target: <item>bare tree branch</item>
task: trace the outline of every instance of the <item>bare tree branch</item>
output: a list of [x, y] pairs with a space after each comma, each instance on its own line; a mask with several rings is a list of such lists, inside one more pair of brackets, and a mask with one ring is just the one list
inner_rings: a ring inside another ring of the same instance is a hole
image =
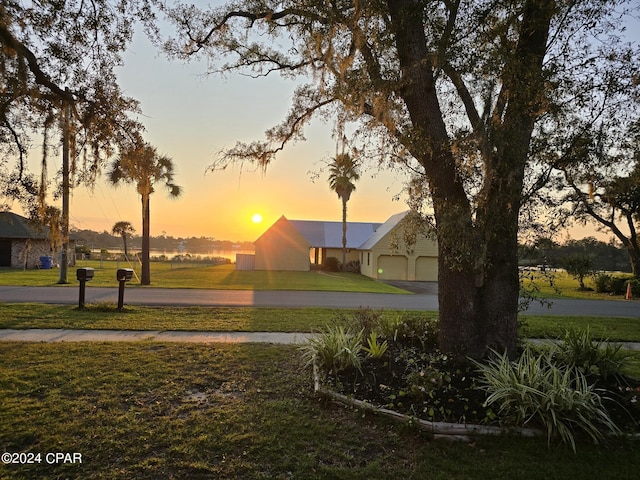
[[309, 122], [317, 111], [333, 103], [335, 99], [327, 99], [314, 104], [299, 112], [293, 109], [287, 119], [279, 126], [267, 132], [268, 141], [256, 141], [249, 144], [238, 142], [233, 148], [220, 152], [220, 156], [207, 168], [207, 172], [226, 169], [230, 163], [242, 163], [246, 162], [255, 163], [258, 167], [265, 168], [273, 161], [277, 154], [283, 150], [287, 144], [301, 135], [302, 128]]

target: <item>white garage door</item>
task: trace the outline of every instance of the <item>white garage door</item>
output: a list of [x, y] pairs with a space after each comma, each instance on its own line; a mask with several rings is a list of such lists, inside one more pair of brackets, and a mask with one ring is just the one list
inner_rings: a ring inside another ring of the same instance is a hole
[[404, 256], [398, 255], [394, 256], [386, 255], [381, 255], [378, 259], [378, 273], [377, 278], [383, 280], [407, 280], [408, 264], [408, 259]]
[[416, 259], [416, 281], [438, 281], [438, 257], [431, 257], [421, 256]]

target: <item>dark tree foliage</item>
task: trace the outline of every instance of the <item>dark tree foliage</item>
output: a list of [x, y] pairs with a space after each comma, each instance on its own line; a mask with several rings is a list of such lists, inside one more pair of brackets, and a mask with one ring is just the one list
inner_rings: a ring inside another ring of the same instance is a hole
[[586, 255], [591, 258], [593, 269], [597, 271], [621, 271], [626, 272], [630, 271], [629, 263], [624, 248], [619, 245], [612, 242], [607, 243], [599, 241], [592, 237], [588, 237], [580, 240], [571, 240], [558, 247], [556, 255], [556, 265], [561, 266], [562, 259], [572, 256], [579, 255]]
[[597, 271], [622, 272], [631, 272], [628, 257], [624, 248], [612, 240], [608, 242], [600, 241], [593, 237], [588, 237], [578, 240], [568, 240], [561, 245], [547, 238], [540, 238], [533, 245], [520, 245], [520, 264], [524, 267], [532, 267], [545, 266], [553, 268], [563, 268], [565, 259], [576, 255], [588, 255], [592, 260], [593, 269]]
[[[73, 182], [93, 182], [105, 161], [120, 145], [129, 141], [129, 135], [143, 128], [130, 116], [139, 110], [136, 101], [123, 95], [117, 83], [116, 70], [122, 63], [121, 55], [131, 39], [135, 18], [152, 20], [150, 12], [142, 2], [118, 0], [73, 0], [62, 2], [34, 2], [7, 0], [0, 4], [0, 151], [1, 192], [6, 198], [21, 200], [26, 208], [36, 214], [44, 202], [48, 181], [47, 170], [49, 154], [58, 152], [63, 126], [63, 113], [66, 107], [70, 113], [69, 126], [70, 171]], [[37, 174], [28, 172], [28, 153], [35, 140], [42, 138], [41, 171]], [[56, 184], [54, 193], [60, 193]]]
[[594, 273], [592, 257], [586, 254], [573, 254], [564, 259], [563, 265], [568, 274], [578, 281], [580, 286], [580, 290], [585, 290], [587, 289], [584, 282], [584, 278]]
[[577, 142], [578, 148], [559, 166], [563, 175], [556, 181], [560, 185], [565, 185], [563, 201], [568, 203], [578, 221], [584, 222], [595, 220], [602, 230], [612, 233], [623, 246], [627, 252], [631, 270], [636, 278], [640, 278], [640, 245], [638, 235], [640, 224], [640, 120], [634, 120], [626, 130], [606, 129], [603, 124], [584, 132]]

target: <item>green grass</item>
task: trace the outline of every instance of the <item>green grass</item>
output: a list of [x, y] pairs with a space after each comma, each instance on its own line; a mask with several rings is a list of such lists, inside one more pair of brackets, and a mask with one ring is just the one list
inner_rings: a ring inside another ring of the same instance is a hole
[[576, 316], [546, 316], [520, 315], [524, 323], [521, 334], [533, 338], [557, 338], [563, 336], [566, 331], [575, 330], [589, 330], [594, 339], [615, 341], [640, 342], [640, 318], [604, 317]]
[[[235, 265], [225, 265], [211, 266], [196, 264], [173, 264], [169, 262], [151, 262], [151, 286], [163, 288], [190, 288], [244, 290], [304, 290], [384, 293], [395, 293], [408, 294], [405, 290], [400, 289], [358, 274], [342, 272], [333, 273], [313, 271], [304, 272], [264, 271], [235, 271]], [[132, 268], [140, 277], [140, 265], [113, 261], [80, 261], [75, 267], [69, 268], [68, 281], [70, 286], [77, 286], [76, 268], [89, 267], [96, 269], [94, 279], [87, 283], [87, 287], [115, 287], [119, 284], [116, 279], [117, 268]], [[0, 268], [0, 285], [37, 286], [56, 286], [60, 275], [58, 269], [44, 270], [25, 270]], [[127, 286], [139, 286], [139, 280], [135, 278]]]
[[295, 348], [264, 345], [192, 345], [145, 343], [107, 343], [39, 344], [1, 343], [2, 372], [0, 376], [0, 444], [6, 452], [81, 452], [82, 465], [0, 465], [0, 478], [23, 479], [81, 478], [86, 479], [291, 479], [423, 479], [526, 480], [578, 478], [633, 479], [640, 470], [639, 441], [614, 442], [604, 448], [580, 441], [576, 455], [566, 446], [547, 447], [546, 439], [478, 438], [472, 443], [454, 443], [432, 440], [428, 434], [362, 412], [320, 400], [312, 394], [309, 378], [300, 371]]
[[222, 307], [150, 307], [126, 306], [123, 312], [118, 312], [115, 305], [104, 304], [88, 305], [83, 311], [74, 306], [35, 304], [5, 304], [0, 311], [0, 328], [14, 328], [18, 329], [37, 328], [143, 330], [229, 331], [244, 331], [308, 332], [322, 328], [336, 313], [334, 309], [318, 308], [290, 309], [286, 308]]
[[525, 288], [535, 290], [534, 297], [551, 298], [599, 299], [616, 300], [623, 300], [625, 295], [620, 295], [614, 296], [610, 294], [596, 292], [594, 278], [590, 276], [585, 278], [585, 286], [588, 288], [593, 288], [593, 291], [579, 291], [579, 283], [563, 270], [558, 272], [551, 272], [546, 275], [536, 272], [527, 272], [524, 281]]
[[[336, 317], [338, 310], [330, 308], [298, 308], [226, 307], [168, 307], [126, 306], [123, 312], [118, 312], [114, 304], [88, 304], [84, 310], [79, 310], [76, 306], [20, 303], [16, 304], [4, 304], [0, 310], [0, 328], [59, 328], [82, 329], [151, 330], [252, 331], [308, 332], [315, 331], [324, 327]], [[568, 330], [589, 328], [592, 336], [596, 339], [617, 341], [640, 342], [640, 329], [636, 318], [571, 316], [531, 316], [521, 315], [524, 325], [521, 334], [535, 338], [558, 338]], [[399, 311], [388, 310], [383, 314], [393, 316], [403, 314]], [[431, 317], [437, 317], [437, 312], [422, 312]], [[349, 311], [339, 310], [344, 313]]]
[[[0, 448], [4, 452], [81, 452], [82, 465], [0, 465], [0, 478], [25, 479], [87, 478], [94, 479], [214, 478], [219, 479], [368, 479], [375, 478], [440, 479], [493, 479], [635, 478], [640, 468], [639, 441], [614, 442], [603, 449], [581, 441], [576, 455], [566, 446], [547, 447], [546, 439], [479, 438], [470, 444], [435, 441], [427, 434], [360, 411], [321, 401], [312, 394], [310, 378], [301, 371], [296, 347], [253, 344], [235, 345], [164, 344], [155, 342], [40, 344], [0, 342]], [[323, 327], [335, 317], [336, 310], [323, 308], [142, 307], [130, 306], [118, 313], [113, 305], [88, 305], [84, 311], [68, 305], [3, 304], [0, 310], [0, 328], [47, 328], [311, 332]], [[310, 272], [236, 272], [232, 266], [171, 268], [170, 264], [153, 263], [152, 286], [191, 288], [296, 289], [359, 291], [393, 291], [392, 287], [352, 274], [321, 274]], [[556, 338], [569, 328], [590, 328], [593, 337], [640, 342], [637, 320], [618, 318], [527, 316], [528, 335]], [[0, 285], [56, 285], [58, 271], [20, 271], [0, 269]], [[97, 276], [90, 286], [115, 286], [115, 263], [93, 265]], [[640, 377], [640, 353], [633, 353], [627, 374]], [[70, 270], [71, 285], [76, 285], [74, 268]]]
[[[339, 272], [334, 273], [313, 271], [305, 272], [265, 271], [236, 271], [233, 264], [214, 266], [196, 263], [151, 262], [151, 287], [170, 288], [191, 288], [243, 290], [303, 290], [390, 293], [409, 293], [404, 290], [374, 280], [362, 275]], [[552, 277], [546, 277], [536, 272], [527, 272], [525, 284], [529, 289], [534, 283], [536, 290], [535, 297], [621, 300], [624, 296], [617, 296], [579, 291], [577, 282], [564, 272], [554, 272]], [[91, 267], [95, 269], [95, 278], [87, 283], [87, 287], [117, 287], [116, 270], [120, 268], [133, 268], [138, 277], [128, 283], [128, 287], [139, 287], [140, 264], [112, 261], [81, 260], [75, 267], [69, 267], [67, 286], [77, 286], [76, 268]], [[49, 286], [58, 285], [59, 270], [25, 270], [6, 268], [0, 268], [0, 285], [35, 286]], [[592, 279], [588, 277], [586, 285], [594, 287]]]

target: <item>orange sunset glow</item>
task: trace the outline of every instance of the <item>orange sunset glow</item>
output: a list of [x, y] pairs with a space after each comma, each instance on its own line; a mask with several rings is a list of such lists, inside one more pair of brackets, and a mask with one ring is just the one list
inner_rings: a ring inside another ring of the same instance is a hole
[[[156, 55], [156, 51], [143, 34], [137, 34], [125, 57], [125, 65], [120, 72], [120, 82], [126, 94], [139, 99], [144, 116], [145, 139], [161, 153], [171, 158], [175, 166], [175, 182], [182, 187], [182, 196], [171, 200], [159, 184], [151, 197], [151, 234], [179, 237], [204, 237], [235, 241], [254, 241], [279, 218], [337, 221], [341, 220], [341, 202], [329, 188], [326, 169], [316, 178], [312, 177], [337, 154], [330, 124], [314, 121], [305, 133], [307, 140], [287, 147], [265, 171], [248, 164], [231, 166], [221, 171], [208, 171], [218, 152], [240, 141], [263, 140], [265, 130], [278, 124], [286, 114], [292, 91], [296, 86], [293, 82], [274, 77], [258, 79], [240, 77], [227, 80], [213, 76], [202, 78], [206, 65], [195, 61], [179, 67]], [[115, 189], [102, 175], [93, 188], [78, 186], [71, 192], [70, 221], [72, 228], [108, 232], [117, 221], [129, 221], [139, 233], [142, 229], [140, 199], [134, 186], [123, 185]], [[405, 178], [378, 169], [372, 165], [369, 174], [363, 174], [349, 204], [349, 221], [383, 221], [391, 215], [407, 208], [405, 202], [392, 199], [402, 191]], [[39, 152], [35, 149], [30, 155], [32, 171], [38, 171]], [[60, 169], [60, 160], [52, 155], [51, 173]]]

